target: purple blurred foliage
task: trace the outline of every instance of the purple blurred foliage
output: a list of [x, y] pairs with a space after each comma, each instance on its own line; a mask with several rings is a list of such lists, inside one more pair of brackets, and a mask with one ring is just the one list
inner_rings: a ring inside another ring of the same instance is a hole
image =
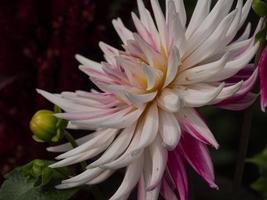
[[31, 0], [1, 0], [0, 6], [0, 81], [0, 183], [3, 175], [16, 166], [27, 162], [35, 158], [49, 158], [49, 156], [45, 151], [45, 145], [36, 144], [31, 138], [31, 134], [28, 125], [30, 118], [37, 109], [46, 108], [52, 108], [51, 104], [41, 97], [35, 92], [35, 88], [39, 88], [54, 92], [59, 92], [63, 90], [69, 90], [82, 89], [89, 90], [92, 86], [87, 77], [78, 70], [78, 64], [73, 57], [77, 53], [84, 55], [96, 60], [102, 59], [101, 53], [98, 47], [98, 42], [103, 41], [113, 44], [117, 44], [119, 40], [112, 28], [111, 23], [111, 19], [116, 16], [123, 16], [124, 19], [129, 19], [131, 10], [136, 7], [136, 1], [118, 0]]

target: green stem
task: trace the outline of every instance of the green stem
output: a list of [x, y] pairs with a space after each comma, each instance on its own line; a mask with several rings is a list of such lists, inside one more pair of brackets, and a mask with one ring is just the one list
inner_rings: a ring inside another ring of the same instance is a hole
[[[104, 198], [100, 190], [97, 186], [90, 186], [90, 191], [97, 200], [103, 200]], [[64, 136], [69, 142], [72, 146], [74, 148], [78, 147], [78, 145], [73, 137], [68, 131], [64, 130], [64, 132], [63, 130]], [[83, 171], [85, 171], [87, 166], [87, 163], [84, 161], [80, 163], [82, 170]]]
[[[69, 141], [73, 148], [79, 147], [78, 146], [78, 145], [73, 137], [68, 131], [64, 130], [64, 137], [67, 138], [65, 139]], [[87, 165], [88, 164], [84, 161], [80, 163], [82, 170], [82, 171], [86, 170]]]
[[78, 145], [73, 137], [68, 131], [64, 130], [64, 137], [69, 141], [73, 148], [79, 147], [78, 146]]
[[[250, 107], [245, 110], [243, 116], [243, 120], [241, 134], [241, 138], [239, 146], [238, 156], [236, 166], [234, 178], [232, 191], [233, 193], [233, 200], [237, 200], [240, 193], [242, 182], [245, 165], [245, 161], [247, 153], [249, 143], [251, 124], [252, 124], [253, 108], [252, 110], [253, 105], [250, 106]], [[262, 42], [256, 55], [255, 62], [256, 67], [257, 67], [260, 57], [267, 43], [263, 42]], [[266, 22], [266, 17], [265, 20]]]

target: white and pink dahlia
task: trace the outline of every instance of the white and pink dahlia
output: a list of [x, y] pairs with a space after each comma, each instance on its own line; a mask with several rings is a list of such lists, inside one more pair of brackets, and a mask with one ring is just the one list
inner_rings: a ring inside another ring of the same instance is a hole
[[211, 0], [199, 0], [190, 21], [187, 18], [183, 0], [166, 0], [166, 10], [165, 16], [157, 0], [151, 0], [153, 15], [145, 8], [142, 0], [138, 0], [139, 17], [133, 12], [132, 17], [137, 32], [131, 31], [125, 27], [120, 19], [113, 20], [113, 24], [123, 43], [121, 51], [101, 42], [100, 47], [104, 53], [105, 61], [100, 63], [87, 59], [77, 54], [76, 58], [81, 63], [80, 69], [85, 72], [101, 91], [90, 91], [64, 92], [60, 94], [51, 94], [41, 90], [37, 91], [46, 98], [63, 109], [66, 113], [56, 114], [57, 117], [69, 120], [68, 129], [96, 130], [95, 132], [77, 140], [79, 146], [74, 149], [68, 144], [47, 148], [53, 152], [63, 152], [56, 159], [61, 160], [50, 166], [56, 168], [70, 165], [99, 156], [87, 168], [83, 173], [63, 181], [57, 188], [64, 189], [86, 184], [96, 184], [104, 181], [118, 169], [126, 167], [125, 175], [121, 185], [110, 200], [127, 199], [134, 187], [138, 184], [138, 199], [146, 200], [158, 199], [159, 192], [168, 200], [177, 199], [172, 189], [177, 188], [179, 192], [181, 200], [188, 200], [188, 188], [186, 171], [183, 163], [188, 162], [198, 174], [202, 176], [211, 187], [215, 188], [213, 166], [206, 145], [211, 145], [218, 149], [218, 143], [196, 109], [203, 106], [212, 105], [231, 110], [242, 110], [253, 103], [256, 95], [249, 93], [257, 77], [257, 69], [248, 64], [254, 56], [260, 44], [254, 42], [254, 36], [250, 37], [251, 27], [249, 23], [242, 34], [236, 38], [237, 33], [244, 23], [250, 10], [252, 0], [239, 0], [232, 11], [233, 0], [218, 0], [215, 6], [211, 9]]

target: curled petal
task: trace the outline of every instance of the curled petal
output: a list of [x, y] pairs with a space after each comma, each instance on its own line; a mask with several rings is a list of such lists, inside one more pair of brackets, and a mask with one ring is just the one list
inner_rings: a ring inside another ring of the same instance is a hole
[[180, 200], [187, 200], [188, 198], [188, 183], [186, 171], [184, 166], [184, 162], [180, 155], [178, 154], [174, 151], [170, 151], [168, 157], [168, 168], [173, 179], [179, 192], [180, 198]]
[[266, 47], [262, 54], [259, 63], [259, 70], [260, 80], [260, 84], [261, 90], [260, 88], [261, 98], [261, 107], [264, 112], [267, 105], [267, 49]]
[[162, 142], [160, 137], [158, 137], [155, 141], [150, 147], [150, 154], [152, 161], [152, 173], [151, 178], [148, 184], [147, 190], [154, 190], [160, 183], [166, 167], [167, 161], [167, 156], [168, 154], [166, 149], [162, 146]]
[[208, 127], [195, 110], [191, 108], [186, 108], [188, 109], [183, 109], [182, 112], [177, 115], [178, 121], [179, 121], [181, 125], [183, 130], [184, 130], [200, 141], [207, 144], [210, 144], [217, 149], [219, 146], [216, 140]]
[[132, 189], [134, 188], [141, 176], [143, 166], [144, 158], [142, 155], [136, 162], [133, 162], [127, 167], [125, 175], [120, 187], [119, 188], [116, 192], [110, 199], [111, 200], [118, 200], [120, 199], [131, 192]]
[[179, 123], [176, 118], [174, 114], [160, 110], [159, 113], [160, 118], [159, 123], [159, 130], [162, 140], [164, 147], [165, 147], [169, 150], [173, 150], [179, 142], [181, 135], [181, 129]]
[[185, 134], [180, 143], [179, 147], [177, 147], [176, 151], [180, 152], [181, 154], [194, 169], [197, 173], [203, 177], [212, 188], [218, 188], [218, 187], [214, 182], [215, 177], [214, 176], [214, 171], [211, 159], [209, 155], [209, 153], [205, 145], [200, 142], [188, 134]]
[[161, 195], [165, 198], [163, 199], [170, 200], [178, 200], [178, 199], [174, 192], [169, 185], [169, 184], [165, 178], [163, 178], [162, 183], [161, 189], [160, 191]]
[[165, 88], [161, 93], [157, 100], [158, 106], [162, 109], [168, 112], [178, 112], [180, 109], [182, 105], [181, 99], [178, 92], [175, 92], [175, 90], [172, 90], [168, 88]]

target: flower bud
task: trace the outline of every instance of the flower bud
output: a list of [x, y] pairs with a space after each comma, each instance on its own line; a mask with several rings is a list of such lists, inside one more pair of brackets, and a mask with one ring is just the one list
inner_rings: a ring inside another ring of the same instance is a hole
[[262, 0], [253, 0], [252, 7], [256, 14], [262, 17], [267, 16], [267, 2], [266, 2]]
[[36, 112], [32, 118], [30, 122], [30, 128], [33, 133], [33, 139], [38, 142], [56, 142], [59, 140], [60, 136], [60, 129], [59, 125], [60, 119], [58, 119], [52, 114], [55, 114], [51, 111], [47, 110], [41, 110], [37, 112]]
[[22, 167], [22, 171], [23, 175], [29, 178], [33, 181], [34, 181], [34, 186], [46, 185], [51, 179], [53, 175], [54, 172], [53, 169], [49, 168], [49, 166], [51, 163], [50, 161], [40, 160], [34, 160]]

